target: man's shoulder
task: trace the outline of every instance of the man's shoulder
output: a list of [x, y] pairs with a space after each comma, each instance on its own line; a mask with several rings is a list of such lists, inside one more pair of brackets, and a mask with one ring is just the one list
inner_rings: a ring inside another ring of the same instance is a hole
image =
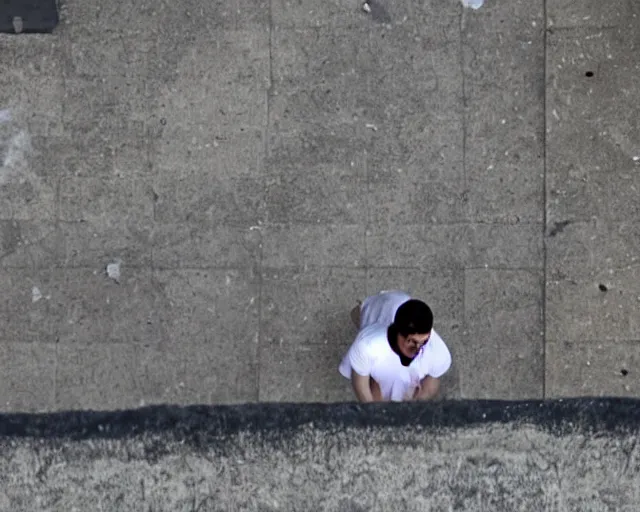
[[372, 324], [359, 331], [354, 342], [354, 345], [358, 345], [361, 349], [373, 354], [378, 352], [388, 344], [387, 339], [387, 327], [381, 324]]
[[411, 298], [407, 293], [399, 290], [384, 290], [374, 295], [367, 297], [363, 303], [363, 308], [372, 307], [376, 308], [397, 307]]
[[447, 346], [439, 334], [432, 330], [431, 336], [428, 342], [418, 356], [418, 358], [421, 362], [426, 362], [431, 366], [447, 363], [451, 358], [450, 352]]
[[430, 337], [430, 341], [435, 341], [437, 344], [444, 343], [443, 339], [442, 338], [435, 330], [436, 329], [432, 329]]
[[382, 291], [378, 294], [367, 297], [363, 303], [361, 311], [361, 316], [363, 325], [372, 325], [377, 323], [386, 325], [390, 325], [393, 321], [397, 310], [403, 303], [410, 299], [409, 295], [401, 291]]

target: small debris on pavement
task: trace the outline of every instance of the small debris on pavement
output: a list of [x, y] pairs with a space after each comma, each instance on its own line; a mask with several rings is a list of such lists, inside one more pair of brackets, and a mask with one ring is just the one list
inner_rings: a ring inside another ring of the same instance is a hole
[[122, 263], [120, 259], [116, 259], [114, 262], [107, 264], [106, 270], [107, 276], [113, 280], [119, 285], [120, 279], [120, 267], [121, 263]]
[[366, 0], [362, 5], [362, 9], [367, 13], [371, 15], [372, 20], [378, 23], [387, 24], [391, 23], [391, 18], [381, 0]]
[[483, 6], [484, 2], [484, 0], [462, 0], [462, 3], [464, 7], [472, 8], [472, 9], [476, 10]]
[[43, 297], [41, 292], [38, 287], [34, 286], [32, 289], [32, 302], [34, 303], [38, 301]]

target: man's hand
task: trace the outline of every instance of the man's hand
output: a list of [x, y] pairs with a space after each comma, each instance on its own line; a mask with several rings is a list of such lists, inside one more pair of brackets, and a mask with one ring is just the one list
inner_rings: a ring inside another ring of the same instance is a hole
[[427, 375], [422, 381], [420, 387], [417, 388], [414, 396], [414, 400], [431, 400], [435, 398], [438, 394], [440, 386], [440, 380]]
[[376, 381], [369, 376], [363, 376], [358, 374], [352, 370], [351, 380], [354, 391], [359, 401], [365, 403], [377, 401], [382, 401], [382, 396], [380, 388]]

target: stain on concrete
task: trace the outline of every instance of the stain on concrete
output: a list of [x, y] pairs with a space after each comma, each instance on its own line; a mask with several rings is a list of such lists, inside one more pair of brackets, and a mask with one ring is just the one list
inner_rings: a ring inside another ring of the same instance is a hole
[[0, 258], [6, 256], [15, 252], [22, 239], [20, 223], [13, 221], [0, 221]]
[[558, 234], [563, 232], [566, 227], [572, 223], [571, 221], [567, 220], [566, 221], [556, 222], [554, 224], [552, 228], [549, 233], [549, 237], [554, 237]]

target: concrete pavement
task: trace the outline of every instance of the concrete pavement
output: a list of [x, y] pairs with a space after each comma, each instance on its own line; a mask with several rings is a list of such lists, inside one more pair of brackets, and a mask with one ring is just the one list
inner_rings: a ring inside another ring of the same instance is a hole
[[[326, 1], [109, 2], [69, 0], [61, 5], [61, 24], [51, 36], [0, 35], [0, 238], [0, 407], [7, 412], [126, 408], [155, 403], [229, 403], [265, 401], [344, 401], [352, 396], [336, 367], [354, 334], [348, 312], [357, 299], [386, 287], [404, 288], [433, 305], [437, 328], [452, 349], [455, 365], [445, 381], [445, 397], [518, 399], [586, 395], [638, 396], [640, 346], [639, 211], [640, 128], [637, 122], [640, 8], [636, 2], [492, 1], [478, 11], [464, 10], [456, 0], [384, 3], [390, 22], [383, 25], [361, 11], [358, 0]], [[105, 274], [108, 263], [121, 263], [118, 283]]]

